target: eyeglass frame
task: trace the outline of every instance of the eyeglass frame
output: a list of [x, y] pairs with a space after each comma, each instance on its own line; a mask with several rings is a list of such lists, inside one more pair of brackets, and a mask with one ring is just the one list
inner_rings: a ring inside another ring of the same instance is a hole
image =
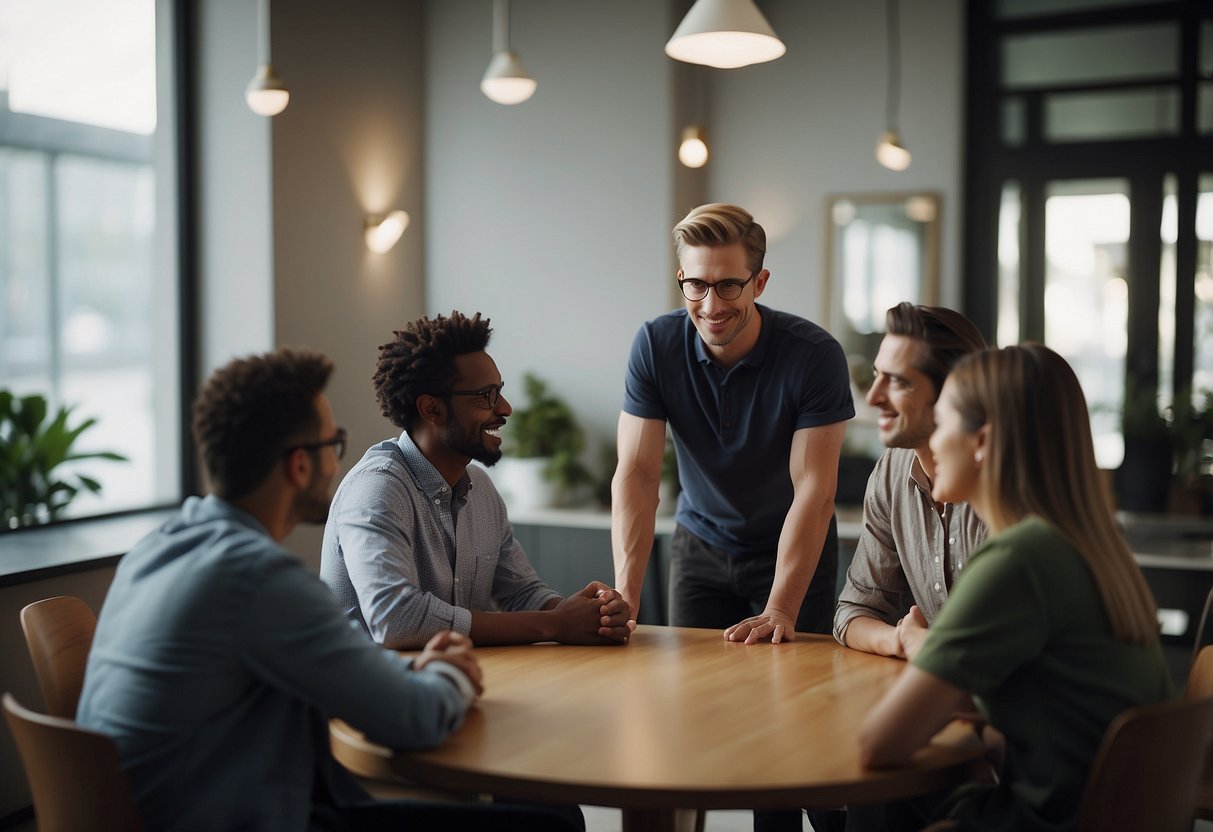
[[[745, 287], [758, 276], [760, 270], [751, 272], [750, 277], [743, 281], [733, 278], [710, 282], [696, 278], [676, 278], [680, 291], [685, 299], [692, 302], [697, 302], [706, 299], [710, 292], [715, 290], [718, 298], [727, 301], [735, 300], [741, 296]], [[701, 284], [706, 288], [700, 297], [690, 297], [687, 293], [686, 283], [696, 283]], [[727, 297], [721, 294], [719, 286], [736, 287], [737, 294], [731, 297]], [[678, 274], [682, 274], [680, 269]]]
[[306, 450], [312, 453], [326, 447], [333, 446], [336, 458], [340, 460], [344, 457], [348, 439], [348, 433], [344, 427], [338, 427], [335, 435], [330, 439], [307, 443], [300, 443], [286, 448], [283, 452], [283, 456], [289, 455], [297, 450]]
[[484, 403], [481, 407], [490, 411], [495, 409], [500, 399], [502, 390], [506, 382], [503, 381], [498, 384], [491, 384], [477, 390], [451, 390], [447, 392], [446, 396], [480, 397]]

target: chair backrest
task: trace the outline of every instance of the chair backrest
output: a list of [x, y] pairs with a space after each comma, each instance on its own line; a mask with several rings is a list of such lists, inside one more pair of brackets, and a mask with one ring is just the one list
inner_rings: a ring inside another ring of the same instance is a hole
[[96, 627], [96, 616], [81, 599], [70, 596], [57, 596], [32, 603], [21, 610], [20, 617], [28, 648], [48, 714], [74, 720], [83, 683], [88, 654]]
[[1192, 658], [1194, 662], [1202, 649], [1209, 644], [1208, 634], [1211, 614], [1213, 610], [1213, 586], [1210, 586], [1195, 633]]
[[71, 720], [36, 713], [21, 706], [8, 692], [2, 697], [5, 715], [23, 763], [33, 798], [37, 827], [42, 832], [108, 832], [112, 830], [140, 830], [142, 823], [115, 745], [109, 737], [80, 727]]
[[1086, 787], [1079, 827], [1080, 832], [1124, 832], [1147, 829], [1157, 832], [1191, 832], [1198, 782], [1208, 746], [1213, 736], [1213, 698], [1195, 698], [1133, 708], [1118, 716], [1109, 727], [1095, 759]]
[[1190, 669], [1186, 689], [1185, 698], [1191, 699], [1213, 697], [1213, 644], [1202, 648], [1196, 655]]
[[[1200, 649], [1190, 669], [1185, 695], [1186, 699], [1196, 699], [1213, 697], [1213, 645]], [[1213, 818], [1213, 745], [1211, 745], [1205, 756], [1196, 802], [1196, 813], [1198, 817], [1208, 820]]]

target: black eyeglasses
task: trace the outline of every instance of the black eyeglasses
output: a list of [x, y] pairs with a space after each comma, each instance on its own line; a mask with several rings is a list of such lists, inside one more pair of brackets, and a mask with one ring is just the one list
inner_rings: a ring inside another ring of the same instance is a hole
[[303, 443], [292, 446], [288, 448], [284, 451], [284, 456], [292, 453], [297, 450], [301, 450], [315, 451], [329, 446], [333, 446], [335, 455], [338, 460], [342, 459], [346, 450], [347, 438], [347, 431], [343, 428], [338, 428], [336, 434], [333, 438], [310, 443]]
[[747, 280], [727, 279], [711, 283], [697, 279], [678, 279], [678, 284], [686, 300], [695, 301], [703, 300], [708, 294], [710, 290], [714, 289], [718, 297], [723, 300], [734, 300], [740, 296], [744, 287], [752, 281], [758, 272], [754, 272]]
[[504, 382], [496, 385], [489, 385], [481, 389], [473, 391], [449, 391], [448, 396], [461, 396], [478, 397], [483, 400], [482, 406], [490, 410], [496, 407], [500, 397], [501, 391], [504, 386]]

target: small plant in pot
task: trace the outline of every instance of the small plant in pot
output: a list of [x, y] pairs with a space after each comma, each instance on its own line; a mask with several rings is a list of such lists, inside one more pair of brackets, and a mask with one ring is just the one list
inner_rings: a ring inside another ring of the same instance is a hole
[[126, 457], [112, 452], [81, 453], [72, 450], [78, 438], [97, 422], [91, 417], [71, 427], [68, 423], [72, 408], [61, 407], [51, 418], [47, 399], [40, 395], [18, 397], [7, 390], [0, 390], [0, 528], [17, 528], [55, 521], [82, 490], [97, 494], [102, 486], [97, 480], [79, 473], [64, 474], [60, 466], [86, 459], [126, 461]]
[[550, 391], [547, 383], [527, 372], [523, 377], [527, 406], [516, 408], [508, 420], [505, 432], [507, 440], [506, 457], [499, 464], [498, 486], [512, 507], [539, 508], [569, 501], [570, 496], [579, 486], [592, 484], [593, 478], [579, 459], [585, 444], [584, 434], [568, 404]]
[[1165, 512], [1173, 469], [1174, 455], [1170, 426], [1159, 408], [1155, 389], [1130, 377], [1127, 383], [1122, 415], [1122, 432], [1124, 443], [1124, 459], [1114, 478], [1119, 507], [1127, 511]]

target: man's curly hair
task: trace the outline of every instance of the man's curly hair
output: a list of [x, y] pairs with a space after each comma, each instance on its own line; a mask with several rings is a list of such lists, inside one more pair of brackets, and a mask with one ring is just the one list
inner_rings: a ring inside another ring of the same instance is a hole
[[333, 368], [332, 360], [318, 352], [283, 348], [271, 353], [234, 360], [212, 373], [197, 396], [193, 406], [193, 433], [213, 492], [225, 499], [239, 499], [261, 484], [291, 445], [318, 440], [321, 422], [314, 403], [317, 396], [323, 392]]
[[471, 319], [457, 311], [452, 311], [449, 317], [440, 315], [433, 319], [425, 317], [408, 324], [404, 330], [394, 331], [394, 340], [379, 347], [379, 357], [372, 381], [382, 413], [398, 427], [410, 431], [419, 417], [416, 402], [421, 395], [443, 396], [448, 393], [457, 374], [455, 360], [457, 356], [485, 350], [491, 334], [490, 319], [482, 317], [478, 311]]

